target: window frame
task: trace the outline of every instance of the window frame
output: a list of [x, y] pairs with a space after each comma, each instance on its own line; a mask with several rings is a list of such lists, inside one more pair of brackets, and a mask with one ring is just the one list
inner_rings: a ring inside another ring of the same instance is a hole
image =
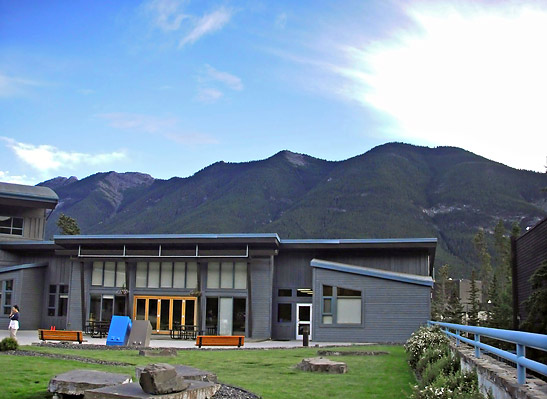
[[[6, 217], [10, 219], [10, 225], [9, 227], [5, 226], [0, 227], [0, 229], [9, 229], [9, 232], [1, 232], [0, 230], [0, 235], [13, 235], [23, 237], [24, 235], [24, 217], [15, 216], [1, 215], [0, 216], [1, 217]], [[21, 228], [17, 227], [14, 227], [14, 223], [15, 219], [20, 220], [21, 222]], [[21, 233], [19, 234], [14, 234], [15, 230], [19, 232]]]
[[[92, 261], [92, 266], [91, 287], [101, 287], [106, 288], [117, 289], [122, 288], [126, 286], [127, 272], [127, 262], [123, 261], [120, 262], [116, 261]], [[114, 263], [114, 268], [113, 273], [114, 281], [112, 286], [108, 285], [109, 286], [104, 286], [105, 280], [106, 263]], [[93, 284], [93, 275], [95, 268], [95, 264], [102, 264], [101, 271], [101, 284]], [[124, 277], [121, 285], [119, 285], [118, 278], [122, 273], [118, 270], [118, 266], [123, 264], [124, 271], [123, 273]]]
[[[150, 262], [144, 261], [142, 262], [137, 262], [135, 274], [135, 287], [136, 289], [171, 290], [173, 289], [178, 290], [184, 289], [189, 290], [197, 290], [199, 269], [197, 261], [168, 261]], [[175, 287], [175, 273], [177, 264], [184, 264], [184, 287]], [[158, 274], [158, 286], [150, 287], [150, 263], [159, 263]], [[145, 286], [137, 285], [137, 273], [139, 265], [145, 264], [145, 271], [146, 277]], [[162, 277], [164, 265], [170, 264], [170, 279], [171, 283], [170, 286], [162, 286]], [[194, 274], [189, 272], [189, 267], [195, 264], [195, 271], [195, 278], [190, 279], [195, 283], [195, 287], [188, 287], [189, 275]]]
[[[11, 308], [13, 305], [13, 298], [15, 279], [11, 278], [0, 281], [1, 285], [0, 290], [1, 299], [2, 315], [9, 315], [11, 312]], [[5, 294], [10, 294], [10, 302], [9, 305], [6, 301], [7, 295]], [[11, 280], [11, 290], [7, 289], [8, 284]]]
[[[69, 284], [50, 284], [48, 292], [47, 311], [47, 317], [67, 317], [68, 313], [69, 289]], [[60, 306], [63, 301], [65, 304], [64, 306]], [[53, 299], [53, 306], [51, 306], [51, 302]], [[55, 289], [52, 293], [52, 286]]]
[[[216, 261], [212, 262], [208, 262], [206, 276], [207, 276], [206, 287], [207, 290], [233, 290], [240, 291], [247, 290], [248, 286], [247, 282], [249, 270], [248, 262], [226, 261]], [[237, 264], [245, 265], [245, 280], [244, 278], [245, 285], [242, 289], [241, 287], [236, 288], [236, 274]], [[215, 287], [211, 287], [210, 282], [213, 279], [210, 279], [210, 272], [209, 266], [212, 264], [218, 265], [218, 288], [215, 283]], [[229, 273], [228, 279], [231, 280], [229, 286], [223, 286], [222, 277], [223, 272]]]
[[[355, 289], [325, 284], [321, 284], [320, 310], [321, 314], [320, 325], [323, 327], [360, 327], [364, 326], [364, 289]], [[360, 302], [360, 323], [338, 323], [338, 297], [339, 299], [338, 290], [341, 289], [350, 290], [361, 293], [359, 297], [340, 296], [340, 299], [348, 299], [352, 298], [356, 299], [359, 298]], [[331, 307], [330, 312], [325, 312], [324, 305], [325, 300], [330, 300], [330, 305]], [[332, 287], [332, 295], [324, 295], [324, 286]], [[325, 316], [332, 318], [332, 323], [326, 323], [323, 322]]]

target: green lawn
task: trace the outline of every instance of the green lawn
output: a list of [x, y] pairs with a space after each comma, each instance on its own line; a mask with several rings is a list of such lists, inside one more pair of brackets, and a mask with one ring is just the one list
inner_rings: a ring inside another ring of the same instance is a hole
[[[333, 375], [302, 372], [293, 368], [302, 358], [315, 356], [318, 348], [304, 348], [280, 350], [204, 351], [180, 351], [177, 357], [163, 358], [146, 358], [138, 356], [138, 351], [79, 350], [31, 347], [22, 348], [37, 351], [68, 354], [84, 357], [130, 363], [134, 365], [156, 362], [183, 364], [211, 371], [217, 374], [221, 382], [242, 387], [260, 395], [265, 399], [336, 398], [405, 398], [410, 391], [409, 384], [415, 382], [412, 372], [407, 364], [404, 349], [400, 346], [368, 346], [364, 347], [352, 347], [350, 350], [387, 351], [390, 355], [376, 356], [354, 356], [330, 357], [334, 360], [339, 359], [348, 363], [348, 373], [344, 375]], [[50, 378], [56, 374], [77, 368], [85, 368], [126, 373], [134, 375], [134, 366], [106, 366], [49, 358], [9, 356], [0, 355], [0, 379], [3, 383], [1, 397], [12, 398], [46, 398], [47, 385]]]

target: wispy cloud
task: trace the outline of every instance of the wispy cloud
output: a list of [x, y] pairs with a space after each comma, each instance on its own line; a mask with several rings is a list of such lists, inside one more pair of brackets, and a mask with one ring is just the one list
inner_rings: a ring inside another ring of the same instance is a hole
[[238, 77], [234, 75], [227, 72], [220, 71], [207, 64], [205, 66], [205, 75], [203, 78], [204, 80], [215, 81], [220, 83], [233, 90], [239, 91], [243, 89], [242, 80]]
[[233, 14], [232, 10], [222, 7], [210, 13], [205, 15], [198, 19], [193, 28], [179, 43], [179, 48], [183, 47], [188, 44], [192, 44], [205, 35], [211, 34], [223, 28], [230, 20]]
[[197, 99], [198, 101], [206, 103], [213, 103], [217, 101], [221, 98], [223, 97], [223, 93], [221, 91], [214, 88], [207, 87], [205, 88], [200, 88], [202, 87], [198, 88]]
[[288, 20], [287, 14], [283, 12], [276, 17], [275, 22], [275, 26], [280, 29], [285, 29], [287, 22], [287, 18]]
[[231, 19], [234, 13], [232, 9], [222, 6], [201, 16], [189, 14], [185, 12], [185, 8], [189, 1], [183, 0], [151, 0], [144, 4], [141, 8], [154, 27], [167, 34], [176, 35], [176, 39], [178, 43], [178, 48], [182, 48], [186, 46], [194, 43], [204, 36], [214, 33], [222, 29]]
[[107, 153], [102, 153], [94, 154], [60, 150], [56, 147], [49, 145], [37, 145], [20, 142], [8, 137], [0, 137], [6, 144], [16, 155], [21, 160], [35, 169], [41, 172], [47, 172], [57, 170], [63, 168], [74, 168], [79, 165], [85, 164], [90, 165], [101, 165], [124, 159], [126, 155], [123, 151]]
[[31, 185], [35, 184], [36, 179], [34, 178], [29, 177], [26, 175], [13, 175], [8, 171], [4, 171], [0, 170], [0, 181], [2, 182], [20, 184]]
[[188, 132], [183, 130], [180, 126], [180, 122], [177, 118], [169, 117], [158, 117], [144, 114], [116, 112], [116, 113], [97, 114], [96, 116], [107, 121], [111, 127], [123, 130], [158, 135], [172, 141], [182, 144], [190, 145], [207, 144], [217, 144], [219, 140], [209, 135], [196, 132]]
[[42, 82], [15, 76], [9, 76], [1, 72], [0, 73], [0, 97], [12, 97], [19, 96], [24, 94], [28, 88], [42, 86], [46, 85]]

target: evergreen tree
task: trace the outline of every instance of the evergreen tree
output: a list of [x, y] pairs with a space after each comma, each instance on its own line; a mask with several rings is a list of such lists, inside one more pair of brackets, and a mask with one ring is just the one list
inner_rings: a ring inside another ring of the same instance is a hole
[[468, 321], [469, 325], [473, 325], [477, 326], [479, 323], [479, 316], [478, 314], [480, 309], [479, 298], [480, 294], [476, 284], [476, 276], [475, 271], [473, 268], [471, 277], [470, 290], [469, 298], [471, 307], [469, 311], [468, 317]]
[[523, 330], [536, 333], [547, 334], [547, 261], [544, 261], [540, 267], [533, 274], [530, 279], [533, 291], [525, 303], [527, 311], [527, 317], [521, 327]]
[[475, 250], [480, 261], [481, 266], [480, 271], [480, 278], [482, 282], [482, 287], [483, 299], [487, 301], [488, 295], [488, 287], [490, 286], [493, 272], [491, 262], [491, 257], [488, 251], [485, 234], [484, 230], [481, 227], [474, 237], [474, 244]]
[[61, 230], [61, 234], [66, 235], [76, 235], [80, 234], [80, 229], [75, 219], [71, 217], [64, 214], [61, 214], [59, 218], [56, 223], [60, 230]]
[[462, 324], [464, 313], [464, 309], [459, 296], [456, 290], [456, 286], [453, 286], [449, 294], [449, 300], [447, 308], [445, 313], [446, 317], [446, 322], [458, 324]]
[[436, 287], [431, 309], [431, 315], [432, 319], [440, 321], [445, 320], [446, 316], [446, 312], [448, 307], [449, 298], [449, 294], [447, 285], [449, 280], [449, 266], [446, 264], [439, 268], [438, 275], [438, 279], [436, 279], [435, 284]]

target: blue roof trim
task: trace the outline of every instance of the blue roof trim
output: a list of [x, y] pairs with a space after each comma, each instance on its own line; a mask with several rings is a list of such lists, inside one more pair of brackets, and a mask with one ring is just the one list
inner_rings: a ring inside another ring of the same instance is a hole
[[429, 276], [422, 276], [418, 275], [394, 272], [346, 264], [317, 259], [313, 259], [310, 263], [311, 267], [315, 267], [325, 269], [343, 272], [396, 281], [413, 284], [433, 287], [433, 279]]
[[55, 241], [67, 239], [69, 240], [102, 239], [180, 239], [214, 239], [237, 238], [274, 238], [280, 241], [279, 236], [275, 233], [244, 233], [240, 234], [132, 234], [110, 235], [56, 235], [53, 237]]
[[0, 267], [0, 273], [2, 273], [21, 270], [26, 269], [42, 267], [48, 266], [48, 262], [38, 262], [40, 263], [35, 263], [23, 264], [11, 266], [4, 267]]
[[8, 246], [21, 245], [21, 246], [28, 245], [55, 245], [54, 241], [44, 240], [7, 240], [5, 241], [0, 241], [0, 246], [4, 244]]
[[342, 244], [387, 244], [394, 243], [392, 244], [427, 243], [437, 243], [437, 238], [391, 238], [387, 239], [282, 239], [280, 244], [331, 244], [335, 245]]

